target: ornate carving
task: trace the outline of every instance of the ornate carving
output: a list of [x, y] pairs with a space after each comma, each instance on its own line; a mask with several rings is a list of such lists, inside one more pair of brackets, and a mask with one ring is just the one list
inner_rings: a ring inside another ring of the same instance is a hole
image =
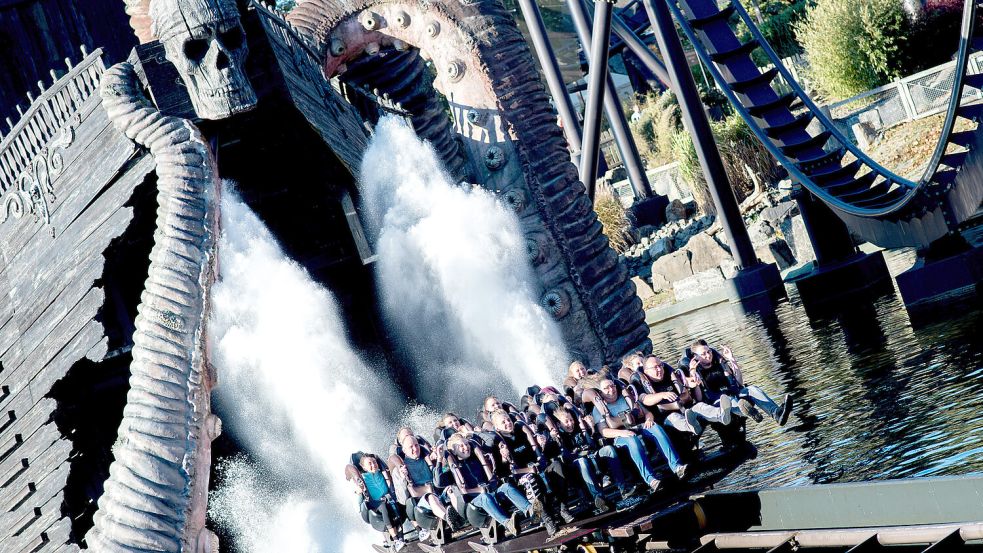
[[554, 288], [546, 292], [542, 297], [540, 303], [542, 307], [556, 319], [564, 317], [570, 311], [570, 298], [566, 291], [558, 288]]
[[153, 33], [165, 47], [165, 55], [178, 71], [187, 89], [195, 111], [199, 117], [206, 119], [222, 119], [255, 107], [257, 98], [245, 72], [244, 63], [248, 50], [237, 8], [233, 0], [153, 0], [150, 9]]
[[43, 148], [31, 161], [30, 165], [16, 177], [16, 187], [7, 192], [0, 207], [0, 223], [6, 222], [9, 217], [19, 219], [27, 213], [31, 213], [45, 224], [50, 224], [50, 212], [49, 203], [56, 200], [53, 182], [62, 172], [64, 168], [63, 151], [74, 143], [75, 130], [73, 125], [66, 125], [57, 138]]

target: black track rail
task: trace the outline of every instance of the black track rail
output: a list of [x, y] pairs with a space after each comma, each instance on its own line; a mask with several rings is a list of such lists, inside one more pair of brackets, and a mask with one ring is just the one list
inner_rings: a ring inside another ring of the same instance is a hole
[[[960, 106], [964, 85], [983, 86], [983, 76], [966, 76], [969, 56], [983, 49], [983, 36], [974, 24], [979, 0], [965, 0], [963, 21], [952, 94], [939, 140], [924, 174], [917, 182], [901, 177], [870, 158], [845, 137], [798, 85], [770, 47], [738, 0], [721, 10], [714, 0], [668, 0], [670, 9], [717, 82], [764, 146], [786, 167], [793, 178], [834, 209], [855, 232], [870, 241], [886, 247], [912, 246], [922, 248], [949, 233], [954, 232], [975, 213], [983, 196], [983, 155], [978, 146], [979, 132], [953, 133], [957, 117], [978, 122], [983, 105]], [[760, 48], [772, 61], [774, 68], [761, 72], [750, 56]], [[733, 27], [734, 20], [744, 21], [753, 37], [742, 44]], [[782, 95], [771, 86], [780, 75], [788, 84], [793, 93]], [[807, 109], [796, 116], [789, 107], [798, 99]]]

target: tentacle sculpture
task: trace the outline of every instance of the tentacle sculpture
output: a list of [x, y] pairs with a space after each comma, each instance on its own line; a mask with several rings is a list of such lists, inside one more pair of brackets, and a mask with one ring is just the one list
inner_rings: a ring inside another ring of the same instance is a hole
[[204, 320], [208, 286], [213, 277], [210, 218], [217, 178], [211, 153], [197, 128], [187, 120], [162, 115], [145, 100], [133, 67], [126, 62], [106, 70], [101, 86], [103, 105], [117, 129], [148, 150], [157, 162], [158, 190], [157, 228], [148, 277], [135, 323], [129, 391], [108, 480], [86, 542], [89, 548], [100, 552], [135, 551], [217, 551], [217, 540], [204, 526], [210, 458], [210, 443], [221, 429], [218, 419], [209, 412], [209, 393], [213, 384], [205, 363]]

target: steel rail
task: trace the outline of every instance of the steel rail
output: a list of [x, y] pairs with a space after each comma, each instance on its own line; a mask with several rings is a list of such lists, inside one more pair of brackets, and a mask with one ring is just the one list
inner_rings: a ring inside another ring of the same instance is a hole
[[842, 146], [873, 171], [890, 182], [909, 188], [917, 188], [920, 183], [905, 178], [889, 170], [871, 158], [844, 135], [834, 123], [817, 104], [813, 101], [787, 69], [761, 32], [739, 0], [731, 0], [731, 3], [752, 34], [753, 38], [757, 40], [759, 47], [767, 56], [791, 89], [812, 113]]
[[915, 195], [915, 188], [906, 188], [903, 196], [889, 206], [881, 208], [862, 208], [839, 199], [817, 184], [801, 170], [773, 143], [748, 110], [740, 101], [697, 37], [688, 20], [673, 0], [655, 0], [665, 1], [686, 36], [694, 46], [700, 45], [694, 49], [737, 112], [747, 123], [752, 132], [775, 159], [782, 163], [791, 176], [807, 187], [810, 191], [834, 208], [849, 214], [864, 217], [881, 217], [894, 212], [906, 205]]

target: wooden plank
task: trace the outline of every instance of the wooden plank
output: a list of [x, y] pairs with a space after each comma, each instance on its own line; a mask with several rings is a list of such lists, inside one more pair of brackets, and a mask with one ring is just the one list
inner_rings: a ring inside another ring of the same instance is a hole
[[3, 495], [0, 501], [5, 501], [14, 491], [30, 482], [36, 482], [67, 460], [73, 449], [73, 445], [68, 439], [59, 439], [46, 445], [48, 433], [43, 432], [34, 439], [29, 439], [32, 445], [37, 445], [29, 450], [19, 451], [17, 456], [21, 462], [12, 464], [13, 471], [10, 476], [0, 475], [0, 491]]
[[31, 467], [31, 460], [46, 453], [51, 448], [56, 446], [61, 447], [58, 442], [68, 440], [61, 440], [60, 432], [55, 424], [49, 423], [38, 429], [30, 436], [25, 437], [24, 445], [12, 456], [0, 463], [0, 486], [13, 484], [19, 479], [20, 475]]
[[52, 413], [56, 407], [56, 401], [50, 398], [44, 398], [22, 417], [18, 418], [0, 441], [0, 462], [4, 461], [16, 453], [24, 444], [27, 438], [34, 434], [38, 429], [50, 420]]
[[84, 328], [88, 323], [92, 322], [93, 316], [104, 301], [104, 291], [98, 287], [90, 290], [82, 300], [62, 317], [62, 313], [69, 306], [59, 306], [55, 313], [56, 317], [52, 317], [41, 324], [33, 326], [29, 331], [47, 338], [39, 341], [41, 345], [28, 356], [25, 361], [12, 371], [5, 371], [0, 384], [9, 387], [11, 394], [26, 387], [31, 379], [24, 375], [35, 375]]
[[[89, 203], [84, 211], [76, 214], [56, 239], [39, 235], [37, 241], [30, 244], [30, 251], [18, 255], [11, 263], [7, 271], [7, 282], [16, 283], [17, 294], [11, 293], [15, 311], [22, 307], [16, 300], [26, 297], [24, 291], [51, 287], [51, 282], [36, 277], [41, 267], [53, 270], [58, 267], [70, 264], [74, 261], [65, 258], [64, 252], [69, 252], [78, 257], [84, 253], [103, 252], [112, 240], [121, 234], [132, 218], [132, 207], [123, 207], [132, 197], [133, 191], [153, 168], [152, 160], [147, 156], [129, 170], [111, 186], [103, 189], [96, 196], [86, 199]], [[92, 248], [84, 252], [75, 251], [84, 243]], [[121, 211], [127, 214], [123, 226], [119, 229]], [[113, 229], [102, 229], [109, 221], [116, 225]]]
[[50, 499], [43, 505], [30, 510], [11, 524], [12, 533], [9, 538], [4, 539], [4, 547], [12, 551], [20, 551], [38, 535], [41, 530], [48, 527], [61, 517], [60, 509], [64, 494], [60, 492]]
[[[36, 482], [31, 482], [21, 488], [11, 499], [15, 499], [16, 503], [4, 505], [4, 511], [0, 516], [0, 536], [9, 535], [18, 529], [15, 525], [37, 509], [44, 505], [54, 497], [62, 495], [71, 467], [71, 463], [63, 462]], [[31, 533], [38, 535], [46, 526], [35, 526]]]
[[[50, 226], [41, 223], [26, 215], [20, 219], [11, 219], [0, 225], [0, 243], [10, 264], [17, 264], [17, 258], [26, 253], [35, 253], [38, 247], [52, 243], [51, 233], [53, 228], [57, 236], [76, 218], [136, 151], [136, 146], [112, 126], [101, 108], [91, 112], [76, 131], [76, 138], [72, 145], [63, 152], [65, 167], [53, 183], [56, 197], [55, 201], [49, 204]], [[98, 97], [88, 99], [84, 107], [93, 110], [97, 105]]]
[[62, 517], [40, 533], [37, 540], [30, 542], [22, 549], [20, 553], [41, 553], [47, 551], [53, 551], [57, 550], [68, 543], [71, 535], [71, 520], [66, 517]]

